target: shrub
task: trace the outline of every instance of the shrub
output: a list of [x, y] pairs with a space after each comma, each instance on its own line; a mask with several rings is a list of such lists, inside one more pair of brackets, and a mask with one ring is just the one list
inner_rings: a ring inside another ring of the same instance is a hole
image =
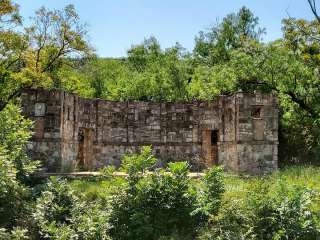
[[22, 222], [26, 223], [28, 218], [28, 203], [31, 199], [30, 190], [26, 185], [27, 180], [30, 174], [34, 172], [38, 164], [38, 163], [29, 159], [26, 154], [25, 146], [31, 134], [30, 130], [32, 123], [21, 116], [19, 108], [15, 105], [9, 104], [4, 110], [0, 112], [0, 217], [0, 227], [5, 227], [9, 231], [13, 230], [13, 227]]
[[28, 240], [29, 238], [27, 234], [29, 232], [25, 229], [22, 229], [18, 227], [14, 227], [10, 232], [6, 231], [6, 229], [2, 228], [0, 228], [0, 240]]
[[220, 167], [215, 167], [206, 171], [206, 173], [203, 180], [204, 184], [204, 186], [203, 193], [198, 197], [202, 198], [203, 204], [202, 202], [203, 206], [202, 209], [205, 215], [213, 215], [217, 214], [221, 206], [222, 195], [223, 195], [225, 188], [224, 190], [223, 175], [223, 169]]
[[0, 217], [0, 226], [10, 228], [16, 224], [16, 220], [20, 214], [24, 207], [24, 201], [26, 201], [28, 194], [27, 188], [25, 187], [17, 181], [16, 176], [16, 169], [7, 151], [0, 145]]
[[21, 114], [21, 110], [16, 106], [10, 103], [4, 110], [0, 112], [0, 144], [5, 150], [10, 160], [14, 166], [16, 178], [23, 183], [28, 179], [26, 178], [38, 168], [39, 162], [31, 160], [26, 153], [26, 145], [32, 134], [31, 127], [32, 129], [32, 122], [24, 118]]
[[128, 154], [123, 157], [121, 166], [120, 170], [126, 172], [129, 176], [129, 183], [133, 184], [133, 185], [141, 178], [142, 178], [145, 171], [152, 167], [155, 163], [157, 159], [152, 155], [152, 150], [151, 146], [143, 146], [139, 154]]
[[239, 239], [266, 240], [283, 240], [287, 239], [298, 240], [316, 240], [320, 238], [319, 223], [316, 213], [312, 211], [311, 204], [316, 193], [307, 189], [299, 187], [289, 187], [284, 183], [280, 182], [279, 186], [270, 185], [268, 178], [260, 180], [256, 179], [249, 187], [247, 197], [243, 201], [235, 200], [224, 203], [218, 215], [211, 217], [208, 225], [201, 233], [199, 239], [203, 240], [208, 239], [234, 240]]
[[252, 215], [252, 225], [253, 231], [257, 239], [298, 239], [305, 240], [320, 239], [320, 231], [317, 225], [316, 217], [315, 213], [311, 211], [311, 203], [316, 193], [305, 188], [293, 186], [292, 189], [283, 184], [280, 184], [279, 188], [273, 192], [267, 182], [257, 184], [259, 185], [249, 193], [249, 204]]
[[222, 240], [243, 240], [252, 239], [251, 226], [251, 220], [248, 212], [244, 206], [243, 202], [239, 200], [235, 200], [224, 204], [221, 208], [217, 215], [212, 215], [209, 220], [208, 224], [204, 227], [199, 235], [198, 240], [207, 240], [211, 239]]
[[198, 225], [197, 216], [192, 214], [197, 207], [196, 192], [191, 189], [188, 174], [188, 164], [184, 162], [174, 163], [169, 163], [167, 170], [157, 170], [148, 174], [142, 175], [148, 167], [152, 166], [156, 160], [151, 154], [151, 148], [147, 147], [142, 149], [141, 154], [136, 155], [132, 155], [125, 157], [123, 169], [126, 169], [129, 174], [128, 181], [128, 187], [120, 191], [112, 197], [111, 203], [112, 207], [110, 222], [111, 225], [110, 234], [114, 239], [193, 239]]
[[100, 208], [100, 205], [96, 202], [89, 204], [85, 202], [81, 202], [74, 194], [69, 184], [65, 181], [52, 178], [41, 195], [37, 200], [34, 216], [35, 219], [39, 228], [40, 235], [44, 238], [55, 239], [108, 239], [107, 233], [108, 227], [108, 211], [104, 208]]

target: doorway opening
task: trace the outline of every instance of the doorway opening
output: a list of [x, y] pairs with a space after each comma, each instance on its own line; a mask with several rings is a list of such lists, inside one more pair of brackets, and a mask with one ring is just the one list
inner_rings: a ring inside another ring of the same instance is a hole
[[93, 158], [94, 160], [93, 151], [94, 131], [93, 129], [89, 128], [80, 128], [78, 137], [79, 141], [78, 154], [78, 162], [77, 167], [81, 170], [89, 170], [93, 168]]
[[218, 136], [219, 138], [218, 133], [219, 133], [218, 130], [212, 130], [211, 133], [211, 145], [217, 145], [218, 141]]
[[202, 133], [202, 154], [207, 166], [210, 167], [211, 167], [218, 164], [218, 150], [219, 134], [219, 130], [203, 130]]

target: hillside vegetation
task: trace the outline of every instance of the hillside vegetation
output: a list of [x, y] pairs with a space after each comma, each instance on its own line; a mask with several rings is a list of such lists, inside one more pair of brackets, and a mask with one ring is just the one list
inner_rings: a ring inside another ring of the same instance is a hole
[[[2, 0], [0, 6], [0, 239], [8, 240], [27, 239], [127, 239], [260, 239], [292, 239], [315, 240], [320, 239], [319, 169], [320, 123], [320, 80], [319, 71], [320, 49], [320, 18], [317, 11], [316, 0], [306, 0], [313, 14], [314, 20], [287, 18], [282, 21], [283, 38], [268, 43], [261, 41], [267, 30], [259, 26], [259, 19], [246, 7], [224, 17], [222, 21], [207, 30], [196, 34], [194, 51], [188, 52], [179, 44], [164, 50], [154, 37], [146, 38], [142, 43], [132, 46], [123, 59], [103, 59], [96, 55], [88, 40], [87, 30], [72, 4], [61, 10], [39, 9], [27, 24], [23, 22], [19, 12], [19, 6], [11, 0]], [[278, 96], [280, 109], [279, 148], [280, 170], [269, 176], [235, 176], [227, 174], [219, 167], [206, 170], [204, 178], [192, 179], [188, 177], [189, 166], [185, 162], [171, 163], [164, 169], [157, 169], [149, 174], [145, 174], [147, 170], [154, 169], [155, 158], [151, 154], [151, 147], [141, 148], [141, 153], [124, 156], [120, 170], [126, 172], [128, 177], [116, 177], [111, 174], [116, 169], [109, 167], [101, 170], [103, 174], [100, 178], [78, 180], [57, 178], [39, 179], [36, 174], [42, 162], [30, 160], [25, 150], [32, 133], [33, 123], [21, 115], [20, 98], [23, 88], [66, 89], [82, 96], [118, 100], [174, 101], [179, 100], [213, 100], [220, 94], [231, 94], [236, 91], [272, 91]]]

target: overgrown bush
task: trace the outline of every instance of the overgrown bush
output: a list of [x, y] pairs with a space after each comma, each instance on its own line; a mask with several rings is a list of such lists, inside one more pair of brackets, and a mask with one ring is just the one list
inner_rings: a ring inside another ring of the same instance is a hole
[[16, 176], [16, 170], [12, 161], [8, 153], [4, 148], [5, 147], [0, 146], [0, 217], [0, 227], [6, 227], [10, 228], [16, 224], [16, 220], [19, 216], [23, 208], [28, 195], [27, 189], [21, 184], [17, 181]]
[[209, 170], [206, 174], [203, 184], [203, 189], [196, 189], [195, 186], [188, 175], [189, 171], [189, 165], [185, 162], [169, 163], [166, 169], [158, 170], [151, 172], [145, 171], [149, 168], [152, 167], [156, 160], [153, 156], [150, 147], [144, 147], [140, 154], [133, 154], [125, 156], [122, 169], [128, 173], [128, 186], [124, 189], [113, 196], [111, 201], [112, 209], [110, 220], [111, 227], [110, 234], [115, 239], [194, 239], [201, 226], [204, 224], [209, 214], [216, 214], [220, 206], [221, 199], [224, 189], [223, 184], [222, 169], [216, 168]]
[[128, 154], [123, 156], [122, 162], [120, 170], [128, 174], [129, 175], [128, 179], [130, 184], [133, 186], [138, 180], [142, 178], [145, 172], [151, 168], [155, 164], [157, 160], [152, 154], [152, 147], [150, 146], [143, 146], [139, 154]]
[[32, 135], [32, 121], [24, 118], [21, 114], [21, 109], [17, 106], [13, 104], [9, 104], [4, 110], [0, 112], [0, 145], [6, 152], [6, 154], [13, 165], [15, 169], [15, 175], [17, 179], [21, 182], [25, 182], [27, 177], [37, 169], [39, 162], [30, 159], [27, 155], [26, 150], [26, 146], [28, 141]]
[[219, 167], [215, 167], [206, 171], [206, 173], [203, 180], [204, 186], [203, 191], [200, 195], [199, 193], [199, 197], [201, 200], [203, 205], [202, 210], [204, 214], [209, 216], [214, 215], [215, 215], [219, 212], [221, 205], [222, 195], [225, 191], [224, 187], [223, 178], [223, 169]]
[[8, 228], [7, 229], [9, 233], [17, 224], [23, 225], [28, 224], [26, 220], [28, 217], [28, 201], [30, 201], [30, 189], [26, 186], [26, 182], [31, 173], [33, 173], [36, 168], [38, 163], [29, 159], [26, 154], [25, 147], [27, 142], [31, 135], [31, 130], [32, 122], [23, 118], [20, 114], [20, 109], [16, 106], [10, 103], [4, 110], [0, 112], [0, 217], [0, 227]]
[[201, 231], [198, 238], [200, 240], [207, 240], [211, 239], [222, 240], [242, 240], [251, 239], [251, 222], [250, 217], [248, 212], [244, 206], [242, 201], [238, 200], [226, 203], [221, 206], [217, 215], [212, 215], [207, 224]]
[[5, 229], [4, 228], [0, 228], [0, 240], [27, 240], [29, 239], [28, 234], [28, 230], [19, 228], [20, 227], [15, 227], [9, 232]]
[[82, 202], [77, 198], [67, 181], [53, 178], [47, 185], [45, 190], [41, 194], [37, 201], [34, 214], [33, 215], [39, 228], [40, 235], [46, 239], [93, 239], [109, 239], [107, 235], [108, 225], [108, 211], [100, 206], [98, 202], [94, 202], [90, 203]]
[[270, 189], [266, 181], [251, 192], [249, 196], [249, 204], [252, 215], [252, 222], [253, 231], [257, 239], [296, 239], [315, 240], [320, 238], [320, 231], [319, 226], [316, 220], [316, 214], [312, 212], [311, 205], [315, 193], [311, 190], [299, 187], [288, 188], [287, 186], [281, 184], [273, 193]]
[[319, 220], [316, 212], [314, 212], [311, 205], [314, 199], [316, 193], [307, 189], [299, 187], [287, 187], [284, 183], [280, 182], [279, 186], [271, 186], [267, 179], [256, 180], [250, 185], [250, 189], [246, 197], [242, 201], [234, 200], [223, 205], [217, 216], [213, 216], [209, 222], [208, 226], [202, 232], [199, 238], [200, 240], [209, 239], [233, 240], [240, 239], [265, 240], [283, 240], [287, 239], [298, 240], [316, 240], [320, 238]]

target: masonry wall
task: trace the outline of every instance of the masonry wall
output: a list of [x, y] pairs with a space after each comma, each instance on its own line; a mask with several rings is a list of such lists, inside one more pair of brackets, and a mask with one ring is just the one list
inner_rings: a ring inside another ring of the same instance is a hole
[[277, 100], [273, 95], [256, 93], [255, 95], [245, 95], [239, 92], [236, 96], [236, 101], [237, 114], [236, 114], [238, 125], [236, 129], [237, 134], [237, 146], [238, 168], [238, 172], [247, 172], [254, 173], [269, 172], [277, 169], [278, 163], [278, 105]]
[[205, 163], [201, 157], [202, 152], [201, 143], [201, 134], [200, 130], [204, 128], [218, 128], [220, 123], [218, 104], [192, 102], [194, 103], [165, 103], [143, 102], [117, 102], [101, 100], [93, 100], [83, 99], [71, 94], [64, 94], [63, 119], [64, 125], [62, 130], [64, 157], [70, 163], [79, 152], [79, 148], [76, 146], [79, 139], [80, 130], [90, 130], [93, 134], [92, 143], [92, 158], [88, 167], [97, 168], [102, 166], [111, 164], [119, 166], [122, 155], [129, 152], [137, 152], [143, 145], [152, 145], [155, 155], [161, 160], [160, 165], [164, 165], [167, 161], [189, 160], [192, 165], [196, 170], [204, 167]]
[[21, 96], [23, 113], [32, 120], [34, 121], [34, 134], [27, 146], [28, 153], [30, 157], [36, 160], [41, 160], [46, 171], [56, 171], [57, 169], [61, 169], [62, 162], [61, 153], [61, 137], [60, 130], [62, 125], [61, 116], [62, 103], [61, 98], [61, 92], [57, 91], [36, 90], [26, 89]]
[[[120, 166], [122, 155], [129, 152], [137, 152], [143, 145], [152, 145], [154, 153], [160, 160], [158, 164], [163, 165], [170, 161], [188, 160], [194, 170], [200, 170], [207, 166], [222, 164], [228, 169], [238, 172], [249, 172], [258, 173], [275, 169], [277, 165], [277, 104], [275, 98], [272, 94], [253, 95], [240, 93], [232, 96], [220, 96], [215, 102], [144, 102], [138, 101], [118, 102], [95, 99], [86, 99], [61, 91], [34, 90], [27, 90], [23, 95], [23, 106], [25, 114], [35, 121], [35, 134], [29, 145], [30, 156], [43, 161], [47, 171], [69, 171], [73, 169], [94, 169], [110, 164]], [[44, 115], [35, 114], [39, 105], [45, 105]], [[261, 108], [259, 117], [252, 117], [257, 108]]]

